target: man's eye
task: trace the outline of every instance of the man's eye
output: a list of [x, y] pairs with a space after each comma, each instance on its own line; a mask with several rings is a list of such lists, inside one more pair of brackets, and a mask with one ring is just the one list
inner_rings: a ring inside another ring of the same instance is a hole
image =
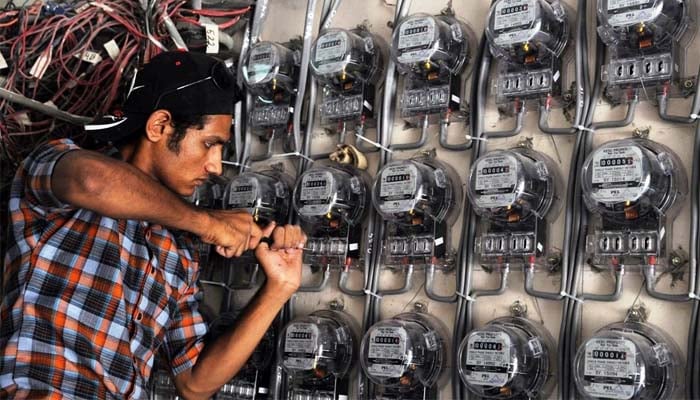
[[214, 146], [214, 143], [212, 142], [205, 142], [205, 147], [208, 149]]

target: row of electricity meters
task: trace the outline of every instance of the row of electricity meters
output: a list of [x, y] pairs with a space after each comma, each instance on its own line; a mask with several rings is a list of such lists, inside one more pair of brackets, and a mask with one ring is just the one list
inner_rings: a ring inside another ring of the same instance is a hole
[[[219, 207], [246, 210], [262, 226], [273, 221], [283, 225], [288, 219], [288, 210], [295, 209], [309, 238], [304, 262], [317, 265], [353, 266], [364, 253], [361, 224], [371, 204], [390, 226], [383, 245], [385, 265], [431, 265], [445, 256], [449, 229], [460, 209], [462, 191], [455, 169], [431, 156], [390, 162], [379, 170], [373, 185], [365, 172], [350, 165], [331, 163], [315, 165], [301, 174], [292, 188], [292, 177], [276, 169], [242, 173], [231, 180], [221, 196]], [[587, 241], [587, 252], [598, 264], [653, 265], [662, 261], [668, 234], [664, 234], [668, 217], [676, 210], [687, 192], [687, 180], [682, 163], [672, 151], [663, 145], [646, 139], [631, 138], [604, 143], [589, 155], [582, 171], [582, 187], [586, 205], [597, 217]], [[491, 151], [474, 161], [468, 181], [467, 195], [473, 209], [482, 219], [481, 232], [477, 239], [475, 251], [480, 255], [482, 264], [499, 265], [515, 264], [535, 267], [545, 258], [550, 247], [547, 231], [559, 211], [563, 186], [556, 164], [546, 155], [523, 146], [505, 150]]]
[[[555, 385], [556, 349], [551, 335], [539, 324], [522, 317], [503, 317], [488, 322], [484, 327], [472, 331], [462, 341], [453, 361], [448, 351], [446, 330], [440, 321], [429, 315], [416, 312], [404, 313], [372, 325], [359, 341], [358, 329], [350, 316], [341, 311], [322, 310], [291, 321], [281, 331], [276, 341], [271, 333], [262, 341], [241, 374], [224, 386], [217, 395], [217, 399], [244, 399], [267, 393], [267, 383], [256, 381], [260, 375], [250, 371], [262, 371], [268, 369], [275, 354], [292, 382], [289, 398], [315, 400], [338, 398], [339, 382], [354, 376], [358, 358], [364, 375], [378, 387], [377, 397], [386, 398], [423, 398], [427, 388], [434, 388], [442, 382], [448, 365], [456, 365], [463, 382], [472, 393], [483, 398], [497, 399], [546, 398]], [[580, 394], [585, 398], [636, 399], [671, 399], [679, 394], [683, 363], [681, 350], [666, 333], [649, 324], [629, 321], [605, 326], [581, 344], [575, 359], [575, 381]], [[155, 393], [163, 397], [171, 387], [166, 377], [155, 384]]]
[[[463, 74], [476, 56], [477, 46], [473, 30], [448, 11], [439, 15], [415, 14], [402, 18], [393, 29], [390, 52], [382, 39], [363, 26], [351, 30], [336, 28], [324, 29], [311, 47], [310, 71], [322, 88], [319, 109], [322, 126], [342, 132], [354, 125], [362, 138], [365, 125], [375, 118], [377, 88], [382, 85], [383, 74], [389, 53], [403, 79], [398, 100], [401, 118], [424, 127], [437, 121], [443, 129], [454, 119], [464, 119], [468, 113], [462, 101]], [[504, 108], [530, 100], [546, 101], [547, 106], [568, 90], [567, 65], [571, 58], [565, 54], [579, 44], [571, 40], [574, 27], [572, 13], [560, 0], [497, 0], [490, 7], [485, 33], [490, 53], [499, 61], [498, 78], [495, 87], [496, 102]], [[606, 95], [613, 101], [627, 103], [641, 87], [648, 96], [663, 87], [663, 96], [668, 95], [668, 84], [684, 74], [684, 45], [681, 41], [688, 29], [692, 14], [686, 0], [597, 0], [598, 35], [608, 49], [601, 77], [607, 84]], [[290, 130], [301, 66], [300, 45], [292, 40], [286, 44], [266, 41], [254, 43], [248, 51], [240, 69], [244, 83], [254, 98], [249, 117], [251, 130], [264, 140], [271, 140]], [[465, 150], [464, 146], [446, 143], [446, 149]]]

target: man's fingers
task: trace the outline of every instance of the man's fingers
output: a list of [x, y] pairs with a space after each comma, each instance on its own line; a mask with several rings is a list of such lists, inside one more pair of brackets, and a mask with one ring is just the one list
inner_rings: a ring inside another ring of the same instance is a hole
[[263, 238], [264, 237], [270, 237], [276, 227], [276, 223], [275, 221], [271, 221], [266, 227], [261, 230]]
[[262, 229], [260, 229], [256, 224], [256, 228], [260, 231], [260, 235], [252, 235], [249, 244], [249, 249], [255, 249], [262, 242], [260, 242], [263, 237], [270, 237], [275, 227], [275, 222], [271, 222], [269, 225]]
[[286, 227], [279, 227], [275, 228], [272, 234], [273, 243], [272, 244], [271, 249], [276, 250], [284, 247], [285, 233]]
[[236, 254], [234, 249], [233, 249], [229, 247], [220, 246], [216, 246], [216, 249], [217, 253], [226, 258], [231, 258]]

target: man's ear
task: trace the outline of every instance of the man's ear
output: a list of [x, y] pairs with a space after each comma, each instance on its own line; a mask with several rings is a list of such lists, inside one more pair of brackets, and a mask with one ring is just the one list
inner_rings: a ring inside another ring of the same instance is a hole
[[146, 123], [146, 135], [148, 140], [155, 143], [172, 134], [174, 130], [171, 112], [164, 110], [155, 110], [149, 117]]

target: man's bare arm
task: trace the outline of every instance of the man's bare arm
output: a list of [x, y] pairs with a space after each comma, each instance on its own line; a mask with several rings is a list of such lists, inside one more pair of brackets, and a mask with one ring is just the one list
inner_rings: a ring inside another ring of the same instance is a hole
[[198, 209], [188, 203], [157, 181], [132, 165], [91, 151], [83, 150], [75, 150], [67, 153], [57, 162], [52, 177], [52, 191], [59, 200], [77, 207], [88, 209], [109, 217], [141, 220], [191, 232], [199, 236], [206, 242], [218, 245], [229, 250], [227, 256], [239, 255], [249, 248], [256, 246], [262, 232], [252, 221], [252, 217], [246, 213], [217, 210], [208, 210]]
[[208, 399], [235, 375], [246, 362], [285, 302], [295, 293], [301, 281], [302, 251], [306, 238], [300, 228], [296, 226], [279, 227], [273, 232], [274, 242], [272, 251], [266, 243], [261, 243], [256, 250], [256, 255], [267, 276], [266, 283], [248, 307], [232, 331], [220, 337], [212, 343], [206, 346], [193, 368], [175, 376], [175, 384], [180, 394], [187, 399]]

